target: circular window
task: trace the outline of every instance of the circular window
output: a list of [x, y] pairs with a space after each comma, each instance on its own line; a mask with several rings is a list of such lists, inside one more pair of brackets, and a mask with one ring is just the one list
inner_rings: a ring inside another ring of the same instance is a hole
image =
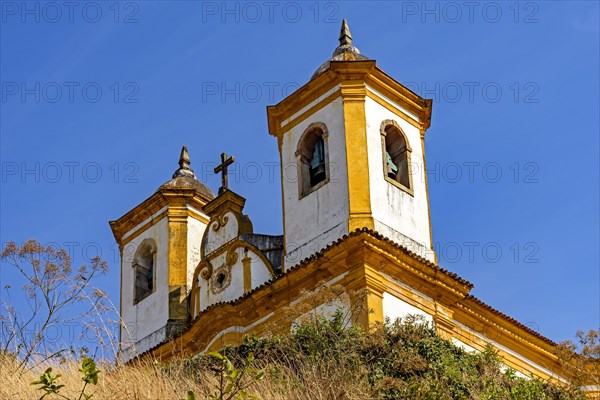
[[226, 289], [229, 285], [231, 281], [231, 272], [225, 267], [223, 266], [215, 271], [214, 270], [213, 276], [211, 280], [211, 286], [210, 288], [212, 293], [215, 294], [219, 293]]
[[224, 286], [226, 279], [227, 278], [225, 273], [221, 272], [216, 277], [215, 281], [215, 285], [217, 288], [221, 288]]

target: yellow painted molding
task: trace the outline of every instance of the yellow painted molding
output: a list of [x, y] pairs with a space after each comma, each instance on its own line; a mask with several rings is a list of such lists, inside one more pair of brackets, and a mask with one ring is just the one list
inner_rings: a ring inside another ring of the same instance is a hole
[[187, 283], [187, 223], [177, 220], [170, 220], [168, 224], [169, 233], [168, 254], [168, 280], [169, 286], [177, 285], [181, 285], [185, 286]]
[[249, 292], [252, 288], [252, 284], [251, 283], [252, 279], [251, 274], [251, 258], [250, 258], [246, 256], [246, 257], [242, 259], [243, 269], [244, 289], [244, 293], [245, 293]]
[[126, 245], [153, 226], [155, 225], [167, 216], [167, 209], [159, 214], [153, 217], [150, 221], [143, 225], [138, 227], [135, 232], [129, 235], [125, 238], [121, 240], [119, 244], [120, 246], [120, 254], [123, 259], [123, 250]]
[[411, 116], [407, 114], [402, 110], [386, 100], [382, 98], [376, 94], [370, 91], [367, 91], [367, 97], [394, 114], [402, 117], [402, 119], [418, 129], [422, 129], [422, 124]]
[[338, 90], [332, 93], [308, 109], [292, 119], [288, 120], [286, 124], [282, 126], [278, 129], [278, 135], [282, 135], [301, 123], [310, 116], [315, 114], [318, 111], [333, 102], [340, 99], [340, 91]]
[[[161, 187], [158, 191], [118, 219], [110, 222], [111, 229], [117, 243], [121, 244], [125, 235], [140, 225], [142, 222], [151, 217], [166, 206], [178, 205], [185, 204], [188, 208], [188, 216], [191, 216], [203, 222], [208, 218], [202, 214], [204, 206], [210, 201], [202, 196], [192, 188], [168, 188]], [[131, 240], [128, 236], [127, 241]]]
[[434, 261], [437, 265], [438, 261], [437, 254], [434, 249], [433, 235], [432, 231], [433, 231], [431, 219], [431, 212], [429, 192], [428, 179], [425, 148], [425, 134], [426, 128], [421, 128], [420, 131], [421, 145], [423, 165], [423, 174], [425, 187], [426, 201], [428, 205], [427, 209], [427, 213], [429, 229], [430, 246], [434, 256]]
[[[555, 380], [565, 375], [553, 353], [554, 345], [551, 341], [526, 331], [515, 321], [474, 300], [465, 294], [471, 289], [470, 285], [385, 239], [368, 232], [359, 232], [347, 237], [326, 249], [316, 257], [288, 270], [286, 274], [259, 289], [248, 292], [238, 300], [208, 308], [194, 318], [190, 330], [150, 351], [153, 356], [167, 360], [176, 355], [190, 355], [208, 348], [217, 350], [222, 344], [240, 344], [242, 333], [263, 334], [266, 325], [284, 319], [285, 306], [289, 305], [322, 283], [343, 276], [338, 282], [350, 291], [364, 289], [367, 294], [367, 307], [375, 311], [359, 323], [366, 327], [383, 320], [382, 294], [388, 292], [433, 316], [440, 336], [450, 339], [455, 338], [478, 350], [484, 349], [486, 343], [480, 336], [487, 337], [502, 346], [498, 349], [506, 365], [526, 374], [533, 373], [539, 376]], [[248, 327], [234, 333], [226, 333], [234, 327]], [[472, 334], [463, 327], [471, 328], [477, 335]], [[398, 283], [391, 281], [387, 277], [394, 278]]]
[[[362, 61], [332, 61], [329, 69], [304, 85], [289, 96], [276, 105], [267, 107], [269, 133], [279, 137], [286, 131], [306, 117], [306, 115], [299, 116], [288, 122], [285, 127], [281, 125], [299, 111], [325, 94], [337, 85], [346, 81], [359, 80], [386, 97], [418, 118], [418, 122], [402, 111], [402, 115], [406, 115], [408, 121], [417, 124], [420, 128], [427, 129], [430, 124], [432, 100], [422, 98], [386, 74], [376, 66], [376, 62], [372, 60]], [[399, 109], [383, 99], [378, 98], [386, 103], [386, 107], [400, 111]], [[332, 102], [331, 97], [326, 102]]]
[[370, 194], [371, 196], [370, 184], [368, 154], [366, 119], [365, 100], [367, 91], [363, 80], [346, 80], [342, 82], [340, 90], [343, 101], [343, 112], [345, 136], [347, 172], [348, 178], [349, 230], [365, 227], [370, 229], [374, 229], [374, 220], [372, 215]]

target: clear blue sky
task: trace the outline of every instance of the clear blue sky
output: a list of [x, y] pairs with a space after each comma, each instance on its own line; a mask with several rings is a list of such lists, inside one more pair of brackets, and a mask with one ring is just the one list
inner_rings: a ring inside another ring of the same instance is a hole
[[[426, 138], [433, 234], [441, 265], [476, 284], [472, 294], [554, 340], [571, 338], [577, 329], [598, 328], [600, 311], [599, 242], [599, 2], [474, 2], [471, 9], [462, 2], [329, 2], [284, 3], [160, 2], [156, 1], [76, 3], [71, 9], [61, 3], [1, 2], [1, 147], [2, 175], [0, 240], [21, 242], [29, 238], [73, 246], [75, 262], [82, 263], [99, 251], [112, 267], [109, 278], [101, 283], [117, 303], [119, 274], [114, 241], [108, 224], [151, 195], [175, 171], [181, 145], [187, 144], [196, 174], [216, 192], [220, 181], [209, 172], [223, 150], [237, 159], [230, 186], [248, 199], [246, 209], [257, 232], [282, 233], [279, 171], [272, 166], [278, 161], [276, 140], [267, 133], [266, 108], [303, 84], [336, 47], [341, 19], [347, 17], [356, 46], [391, 76], [423, 96], [434, 99], [432, 123]], [[2, 286], [13, 278], [2, 269]]]

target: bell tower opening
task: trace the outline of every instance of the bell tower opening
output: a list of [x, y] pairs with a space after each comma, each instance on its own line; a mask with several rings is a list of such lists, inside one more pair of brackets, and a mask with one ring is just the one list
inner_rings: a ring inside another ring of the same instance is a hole
[[312, 157], [310, 161], [310, 185], [314, 186], [321, 182], [325, 180], [326, 176], [325, 169], [324, 144], [323, 138], [319, 137], [315, 143], [313, 152]]
[[384, 175], [387, 180], [395, 184], [408, 191], [412, 191], [412, 179], [410, 155], [411, 149], [405, 135], [399, 126], [393, 121], [383, 121], [381, 130], [384, 165]]
[[139, 246], [135, 254], [133, 263], [132, 265], [135, 271], [134, 290], [134, 304], [138, 303], [154, 292], [155, 286], [155, 263], [156, 245], [153, 239], [145, 239]]
[[[367, 229], [377, 232], [432, 262], [436, 260], [432, 244], [425, 162], [425, 133], [430, 126], [432, 101], [422, 98], [385, 73], [375, 61], [362, 54], [354, 44], [345, 19], [340, 30], [339, 44], [330, 58], [316, 70], [310, 81], [276, 105], [268, 107], [269, 130], [278, 140], [281, 162], [286, 267], [294, 265], [354, 231]], [[415, 179], [412, 172], [418, 172], [423, 179]], [[297, 182], [293, 175], [297, 167]]]
[[300, 197], [305, 196], [328, 182], [329, 178], [328, 157], [327, 134], [327, 128], [325, 124], [317, 122], [309, 125], [305, 130], [298, 143], [296, 154], [298, 169], [298, 180]]
[[185, 328], [188, 317], [187, 296], [192, 285], [193, 272], [199, 261], [201, 239], [209, 219], [203, 207], [215, 197], [211, 190], [197, 179], [192, 169], [187, 147], [183, 145], [179, 159], [179, 167], [173, 174], [171, 179], [163, 184], [149, 197], [117, 220], [111, 221], [110, 225], [120, 250], [121, 268], [121, 316], [123, 323], [120, 329], [120, 359], [126, 360], [151, 348]]

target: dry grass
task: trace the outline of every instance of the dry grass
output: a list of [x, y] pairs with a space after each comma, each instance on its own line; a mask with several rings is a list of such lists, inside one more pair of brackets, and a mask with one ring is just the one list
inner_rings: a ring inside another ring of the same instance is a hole
[[[345, 325], [366, 310], [359, 307], [340, 307], [333, 316], [326, 318], [307, 312], [331, 301], [348, 305], [351, 297], [331, 287], [286, 311], [287, 320], [279, 322], [286, 327], [301, 321], [294, 329], [278, 332], [275, 325], [273, 332], [262, 339], [247, 337], [241, 345], [221, 350], [240, 368], [251, 353], [257, 357], [253, 367], [265, 369], [264, 379], [253, 384], [246, 392], [264, 400], [387, 399], [419, 400], [456, 398], [478, 400], [583, 400], [585, 396], [574, 386], [559, 387], [539, 379], [523, 379], [501, 371], [502, 360], [491, 347], [480, 353], [466, 353], [436, 335], [435, 330], [415, 317], [376, 326], [370, 333]], [[217, 394], [219, 385], [214, 371], [220, 365], [215, 357], [210, 356], [191, 359], [172, 360], [168, 365], [146, 359], [120, 366], [99, 362], [99, 384], [86, 388], [86, 394], [94, 394], [93, 400], [186, 399], [188, 391], [193, 391], [196, 399], [208, 399], [210, 394]], [[66, 385], [59, 393], [64, 397], [50, 396], [45, 399], [79, 399], [83, 385], [80, 361], [73, 359], [55, 363], [41, 362], [33, 369], [19, 373], [15, 359], [0, 354], [0, 400], [8, 399], [25, 400], [39, 399], [43, 393], [31, 385], [50, 365], [54, 374], [61, 374], [58, 384]]]
[[[206, 399], [210, 393], [215, 393], [217, 385], [216, 379], [209, 371], [196, 371], [192, 373], [186, 368], [185, 363], [177, 362], [171, 364], [168, 369], [160, 364], [146, 360], [133, 365], [120, 366], [116, 368], [112, 365], [98, 365], [101, 372], [98, 384], [87, 388], [85, 393], [94, 395], [93, 399], [122, 400], [140, 400], [144, 399], [177, 400], [186, 398], [188, 390], [194, 391], [197, 399]], [[367, 384], [345, 374], [334, 365], [327, 369], [326, 364], [318, 368], [313, 365], [304, 365], [294, 372], [285, 366], [267, 374], [263, 380], [255, 384], [248, 392], [258, 396], [263, 400], [348, 399], [370, 399]], [[31, 385], [48, 366], [53, 366], [53, 373], [60, 373], [59, 383], [66, 386], [59, 392], [70, 399], [78, 399], [83, 383], [81, 379], [82, 374], [77, 370], [82, 366], [77, 361], [71, 360], [61, 363], [40, 365], [33, 370], [22, 373], [16, 373], [16, 364], [12, 358], [0, 358], [0, 399], [30, 400], [39, 398], [43, 393]], [[53, 399], [58, 397], [50, 396], [46, 399]]]
[[[98, 384], [94, 386], [89, 386], [85, 393], [94, 393], [94, 399], [179, 399], [184, 397], [187, 390], [198, 390], [198, 384], [183, 374], [177, 375], [175, 370], [170, 379], [166, 379], [159, 365], [147, 361], [135, 366], [128, 365], [117, 368], [105, 364], [98, 367], [101, 371]], [[69, 398], [77, 399], [84, 384], [81, 379], [82, 374], [78, 371], [80, 364], [74, 360], [58, 363], [53, 365], [47, 364], [41, 365], [30, 371], [26, 371], [21, 374], [15, 372], [16, 364], [9, 358], [2, 358], [0, 362], [0, 378], [3, 383], [0, 387], [0, 399], [9, 399], [29, 400], [39, 398], [43, 393], [31, 385], [48, 366], [53, 366], [53, 373], [58, 373], [62, 375], [59, 379], [59, 383], [65, 385], [60, 393]]]

